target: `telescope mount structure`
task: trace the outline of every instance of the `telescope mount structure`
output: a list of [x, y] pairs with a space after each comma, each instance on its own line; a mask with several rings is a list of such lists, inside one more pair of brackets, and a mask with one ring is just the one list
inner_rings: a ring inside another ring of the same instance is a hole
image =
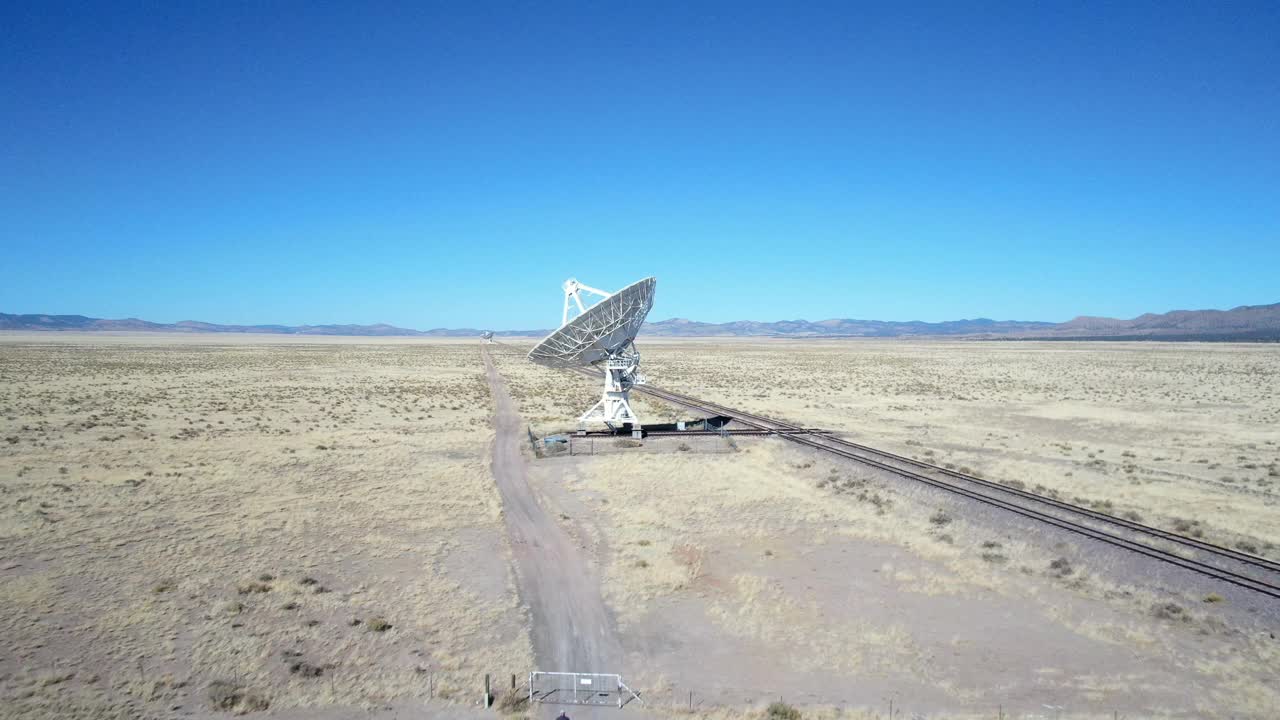
[[[641, 424], [629, 401], [630, 388], [645, 383], [645, 378], [639, 371], [640, 355], [634, 344], [635, 336], [652, 306], [656, 279], [646, 278], [615, 293], [609, 293], [569, 279], [563, 285], [564, 296], [561, 327], [538, 344], [529, 354], [530, 361], [550, 367], [564, 368], [598, 366], [603, 374], [602, 398], [579, 418], [579, 428], [584, 429], [590, 423], [602, 423], [614, 429], [629, 425], [634, 436], [640, 436]], [[583, 304], [584, 293], [604, 298], [592, 305]]]

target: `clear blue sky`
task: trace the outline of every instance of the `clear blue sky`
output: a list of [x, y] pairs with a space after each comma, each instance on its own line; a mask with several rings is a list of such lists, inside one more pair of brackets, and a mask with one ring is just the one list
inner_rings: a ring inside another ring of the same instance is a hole
[[559, 320], [559, 283], [568, 276], [611, 289], [650, 273], [660, 278], [653, 319], [957, 319], [1050, 319], [1280, 302], [1280, 3], [951, 3], [920, 5], [693, 3], [446, 3], [94, 3], [8, 2], [0, 10], [0, 311], [243, 323], [387, 322], [410, 327], [548, 328]]

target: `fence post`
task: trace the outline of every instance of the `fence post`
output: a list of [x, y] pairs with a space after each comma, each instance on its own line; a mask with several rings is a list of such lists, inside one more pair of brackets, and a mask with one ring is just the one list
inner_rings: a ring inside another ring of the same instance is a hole
[[490, 675], [486, 673], [484, 677], [484, 699], [483, 706], [488, 709], [492, 704], [492, 698], [490, 682]]

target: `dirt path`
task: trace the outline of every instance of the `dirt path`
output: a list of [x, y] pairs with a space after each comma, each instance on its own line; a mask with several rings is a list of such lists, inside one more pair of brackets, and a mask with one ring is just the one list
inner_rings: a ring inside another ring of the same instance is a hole
[[481, 350], [495, 409], [495, 437], [492, 450], [492, 472], [501, 496], [507, 528], [513, 549], [521, 599], [531, 609], [533, 650], [538, 670], [549, 671], [625, 673], [621, 665], [623, 655], [611, 618], [601, 598], [598, 578], [573, 540], [540, 503], [529, 485], [522, 447], [528, 437], [501, 375], [495, 369], [487, 350]]

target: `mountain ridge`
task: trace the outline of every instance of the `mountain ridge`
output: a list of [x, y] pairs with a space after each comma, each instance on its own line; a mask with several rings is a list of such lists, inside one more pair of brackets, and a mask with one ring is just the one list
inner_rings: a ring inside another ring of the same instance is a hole
[[[1221, 340], [1280, 341], [1280, 303], [1265, 305], [1246, 305], [1226, 310], [1175, 310], [1164, 313], [1147, 313], [1131, 319], [1079, 316], [1063, 323], [976, 318], [937, 322], [864, 320], [835, 318], [811, 322], [803, 319], [768, 322], [746, 320], [712, 324], [680, 317], [644, 324], [640, 335], [659, 337], [936, 337], [1034, 339], [1116, 339]], [[0, 314], [0, 330], [17, 331], [232, 333], [375, 337], [477, 337], [482, 330], [471, 328], [441, 328], [417, 330], [386, 324], [255, 325], [221, 324], [187, 319], [173, 323], [158, 323], [135, 318], [105, 319], [79, 315], [27, 314]], [[498, 336], [544, 336], [549, 329], [495, 331]]]

